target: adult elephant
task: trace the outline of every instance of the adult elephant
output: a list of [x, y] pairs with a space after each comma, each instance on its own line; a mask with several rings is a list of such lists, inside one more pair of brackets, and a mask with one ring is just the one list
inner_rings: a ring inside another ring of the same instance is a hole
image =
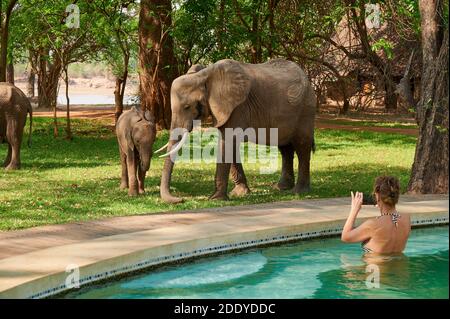
[[6, 142], [8, 145], [8, 150], [6, 158], [2, 166], [9, 170], [19, 169], [21, 165], [20, 156], [20, 151], [24, 128], [28, 112], [30, 115], [30, 128], [28, 142], [29, 147], [31, 143], [32, 117], [32, 108], [28, 99], [20, 89], [10, 83], [0, 82], [0, 143]]
[[[314, 146], [314, 125], [316, 102], [314, 91], [306, 74], [296, 63], [282, 59], [275, 59], [262, 64], [249, 64], [227, 59], [203, 68], [196, 65], [185, 75], [179, 77], [172, 82], [171, 95], [172, 121], [171, 131], [177, 128], [184, 128], [186, 132], [181, 139], [170, 139], [167, 147], [169, 155], [178, 151], [193, 127], [193, 120], [201, 118], [204, 113], [212, 114], [214, 125], [222, 133], [219, 143], [219, 151], [224, 156], [226, 149], [231, 149], [229, 144], [237, 141], [225, 141], [225, 128], [231, 128], [278, 129], [278, 146], [282, 156], [282, 171], [278, 186], [282, 190], [293, 188], [294, 193], [307, 192], [310, 188], [310, 156]], [[231, 195], [243, 195], [249, 192], [246, 177], [241, 163], [234, 157], [231, 163], [222, 158], [217, 162], [215, 180], [215, 191], [210, 199], [227, 199], [227, 186], [230, 170], [235, 186]], [[181, 202], [182, 198], [172, 196], [169, 189], [174, 162], [171, 157], [166, 157], [161, 180], [160, 191], [161, 198], [166, 202], [175, 203]], [[295, 185], [293, 165], [294, 151], [299, 158], [298, 179]], [[257, 137], [254, 142], [259, 142]]]

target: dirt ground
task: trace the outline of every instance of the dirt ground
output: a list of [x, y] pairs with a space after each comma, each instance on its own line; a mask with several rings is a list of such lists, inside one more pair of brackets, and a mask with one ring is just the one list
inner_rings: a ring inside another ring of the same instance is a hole
[[[414, 128], [396, 128], [371, 126], [363, 125], [365, 126], [358, 125], [358, 122], [365, 121], [374, 121], [379, 120], [384, 122], [388, 116], [390, 122], [413, 123], [414, 119], [399, 115], [390, 114], [377, 116], [373, 115], [362, 116], [359, 114], [344, 116], [334, 116], [327, 114], [318, 114], [316, 120], [316, 128], [358, 131], [370, 131], [377, 132], [396, 133], [414, 136], [418, 136], [418, 129]], [[71, 106], [71, 118], [84, 119], [109, 119], [113, 125], [114, 117], [114, 107], [110, 106]], [[52, 117], [54, 112], [50, 110], [34, 110], [34, 117]], [[66, 117], [66, 111], [63, 107], [58, 107], [57, 112], [57, 117]]]

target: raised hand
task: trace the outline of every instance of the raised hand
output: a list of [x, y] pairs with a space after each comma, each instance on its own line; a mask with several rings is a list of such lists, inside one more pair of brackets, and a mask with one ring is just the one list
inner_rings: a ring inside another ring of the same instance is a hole
[[355, 214], [356, 214], [360, 211], [363, 201], [363, 193], [361, 192], [356, 192], [355, 195], [352, 191], [351, 193], [351, 200], [352, 198], [351, 205], [351, 212]]

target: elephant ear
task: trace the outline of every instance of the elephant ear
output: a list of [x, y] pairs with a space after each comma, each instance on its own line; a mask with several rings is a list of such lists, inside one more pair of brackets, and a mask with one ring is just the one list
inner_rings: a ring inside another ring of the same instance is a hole
[[153, 114], [148, 110], [147, 109], [143, 115], [144, 119], [152, 124], [155, 122], [155, 118]]
[[127, 142], [128, 148], [132, 151], [134, 151], [134, 143], [132, 137], [132, 128], [128, 128], [126, 132], [125, 131], [125, 135]]
[[220, 127], [226, 123], [235, 108], [247, 99], [251, 85], [251, 81], [249, 77], [237, 62], [230, 60], [224, 60], [218, 62], [212, 66], [208, 73], [208, 79], [206, 84], [208, 93], [208, 103], [215, 121], [215, 127]]
[[205, 66], [201, 64], [195, 64], [193, 65], [189, 68], [189, 69], [186, 74], [190, 74], [195, 73], [205, 68]]
[[147, 122], [154, 123], [155, 119], [153, 114], [147, 109], [144, 111], [140, 108], [135, 105], [136, 106], [133, 106], [131, 110], [139, 117], [138, 121], [141, 120], [146, 120]]
[[131, 117], [128, 123], [129, 124], [126, 128], [125, 135], [125, 137], [127, 141], [128, 148], [132, 151], [134, 151], [134, 142], [132, 136], [132, 132], [134, 127], [139, 121], [143, 120], [143, 116], [144, 116], [140, 109], [135, 106], [128, 112], [132, 112], [134, 113]]
[[13, 87], [11, 84], [7, 83], [0, 83], [0, 103], [9, 103], [12, 101], [13, 93]]

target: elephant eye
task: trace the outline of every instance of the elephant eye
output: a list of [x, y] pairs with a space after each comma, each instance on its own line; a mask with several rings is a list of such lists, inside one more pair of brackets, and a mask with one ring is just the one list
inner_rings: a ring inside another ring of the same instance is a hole
[[197, 119], [201, 118], [202, 114], [202, 107], [200, 103], [197, 103], [196, 105], [196, 109], [198, 114], [197, 115]]
[[190, 105], [186, 105], [185, 104], [184, 109], [186, 109], [190, 108]]

